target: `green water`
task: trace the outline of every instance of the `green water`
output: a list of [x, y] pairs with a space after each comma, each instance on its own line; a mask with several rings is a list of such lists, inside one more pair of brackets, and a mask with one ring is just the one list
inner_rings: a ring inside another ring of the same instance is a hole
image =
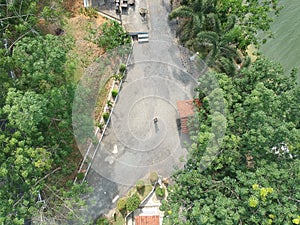
[[274, 60], [282, 64], [287, 74], [294, 68], [298, 68], [298, 73], [297, 77], [300, 84], [300, 0], [281, 0], [284, 7], [281, 11], [279, 16], [275, 18], [271, 28], [274, 34], [274, 39], [269, 39], [268, 42], [261, 47], [262, 52], [269, 57]]

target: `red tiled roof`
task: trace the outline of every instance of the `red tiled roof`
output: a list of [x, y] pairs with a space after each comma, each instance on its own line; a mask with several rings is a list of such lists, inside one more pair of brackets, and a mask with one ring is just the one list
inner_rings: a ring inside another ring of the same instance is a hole
[[177, 101], [177, 106], [180, 118], [184, 118], [190, 116], [192, 116], [194, 113], [194, 100], [184, 100], [182, 101]]
[[187, 134], [188, 134], [188, 129], [187, 125], [188, 121], [188, 117], [192, 116], [194, 114], [194, 110], [195, 106], [199, 108], [201, 105], [200, 101], [198, 99], [194, 99], [192, 100], [187, 100], [177, 101], [177, 106], [179, 114], [181, 126], [181, 132]]
[[136, 216], [135, 219], [135, 225], [157, 225], [161, 224], [159, 222], [159, 217], [158, 215], [156, 216]]

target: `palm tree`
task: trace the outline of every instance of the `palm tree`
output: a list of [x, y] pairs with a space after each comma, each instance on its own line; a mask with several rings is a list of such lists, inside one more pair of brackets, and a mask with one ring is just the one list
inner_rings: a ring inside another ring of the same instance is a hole
[[241, 66], [249, 66], [249, 59], [247, 58], [244, 59], [244, 53], [239, 51], [237, 46], [239, 42], [240, 33], [241, 31], [236, 24], [236, 18], [233, 16], [229, 17], [226, 23], [222, 24], [216, 15], [209, 14], [205, 24], [205, 28], [211, 31], [202, 31], [198, 33], [196, 38], [187, 42], [187, 46], [191, 46], [196, 51], [202, 52], [206, 62], [209, 66], [215, 68], [217, 71], [226, 73], [233, 76], [237, 73]]
[[218, 58], [223, 57], [230, 59], [238, 58], [239, 56], [236, 47], [227, 40], [221, 35], [220, 37], [218, 33], [211, 31], [204, 31], [197, 34], [197, 41], [198, 46], [195, 46], [196, 43], [194, 43], [195, 48], [196, 47], [201, 47], [205, 49], [206, 57], [206, 61], [209, 67], [210, 66], [218, 59]]
[[216, 11], [217, 0], [186, 0], [183, 5], [172, 11], [169, 17], [171, 19], [180, 18], [180, 25], [178, 31], [181, 42], [185, 43], [186, 47], [187, 47], [195, 52], [200, 52], [202, 56], [205, 60], [208, 66], [212, 67], [220, 72], [224, 72], [232, 76], [236, 75], [240, 70], [241, 68], [249, 65], [250, 61], [248, 57], [243, 57], [247, 54], [243, 49], [239, 49], [239, 44], [244, 41], [241, 40], [243, 29], [238, 25], [237, 18], [235, 15], [228, 16], [225, 21], [224, 18], [220, 19], [219, 15]]
[[213, 68], [219, 72], [223, 72], [230, 76], [235, 76], [238, 71], [238, 69], [234, 61], [224, 57], [220, 57], [215, 63], [213, 67], [215, 67]]
[[205, 20], [205, 16], [209, 14], [211, 11], [215, 9], [214, 4], [216, 4], [216, 0], [193, 0], [175, 9], [170, 13], [169, 18], [170, 19], [176, 19], [180, 18], [180, 24], [178, 29], [177, 32], [180, 36], [180, 40], [184, 43], [188, 40], [192, 40], [192, 39], [196, 38], [197, 34], [201, 31]]

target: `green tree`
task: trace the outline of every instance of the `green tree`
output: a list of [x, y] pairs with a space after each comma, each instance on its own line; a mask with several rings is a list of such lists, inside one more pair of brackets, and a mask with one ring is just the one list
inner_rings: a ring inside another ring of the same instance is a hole
[[265, 32], [269, 30], [271, 22], [273, 21], [273, 16], [278, 14], [281, 8], [278, 5], [278, 0], [268, 0], [256, 1], [248, 0], [245, 1], [241, 0], [233, 0], [229, 1], [225, 0], [219, 0], [216, 6], [216, 10], [221, 20], [221, 22], [226, 21], [228, 16], [233, 15], [237, 16], [240, 27], [242, 31], [238, 48], [245, 51], [249, 44], [259, 44], [260, 37], [257, 35], [259, 31]]
[[188, 3], [181, 6], [175, 9], [170, 13], [169, 18], [170, 19], [180, 18], [181, 19], [179, 28], [178, 33], [180, 36], [182, 42], [186, 42], [186, 41], [194, 39], [196, 36], [202, 29], [205, 22], [205, 16], [210, 13], [211, 13], [211, 9], [214, 9], [214, 1], [208, 2], [210, 1], [197, 0], [193, 0], [195, 1], [189, 1]]
[[97, 44], [100, 46], [98, 47], [104, 48], [107, 50], [111, 50], [116, 48], [122, 45], [125, 45], [130, 43], [130, 38], [128, 34], [118, 22], [114, 21], [109, 21], [111, 22], [106, 22], [101, 25], [99, 31], [92, 31], [99, 34], [95, 35], [97, 36], [92, 37], [93, 41]]
[[58, 0], [43, 1], [43, 2], [36, 0], [29, 1], [15, 0], [9, 1], [1, 1], [0, 16], [1, 21], [0, 28], [1, 29], [0, 36], [1, 39], [4, 38], [7, 40], [8, 48], [12, 50], [13, 45], [23, 38], [27, 36], [37, 36], [40, 32], [38, 26], [37, 26], [39, 22], [43, 20], [47, 23], [54, 23], [60, 26], [63, 20], [64, 12], [62, 5], [62, 1]]
[[15, 81], [10, 71], [11, 71], [8, 65], [10, 64], [10, 57], [4, 55], [6, 51], [2, 49], [0, 49], [0, 90], [0, 105], [1, 109], [4, 105], [7, 94], [9, 88], [12, 87]]
[[136, 193], [134, 194], [128, 198], [126, 204], [126, 209], [129, 211], [127, 212], [131, 212], [137, 209], [139, 206], [141, 202], [141, 201], [138, 195]]
[[232, 1], [224, 0], [204, 1], [200, 0], [192, 0], [190, 1], [182, 1], [182, 5], [172, 11], [169, 16], [169, 19], [180, 18], [179, 29], [179, 34], [181, 42], [194, 51], [198, 51], [209, 59], [208, 64], [214, 65], [218, 71], [235, 74], [236, 68], [234, 61], [240, 63], [245, 60], [242, 66], [249, 65], [249, 60], [247, 57], [246, 50], [250, 44], [258, 45], [260, 41], [259, 35], [257, 35], [259, 31], [268, 32], [273, 15], [272, 13], [278, 14], [280, 8], [276, 1], [271, 0], [255, 1], [245, 0], [247, 1], [237, 0]]
[[40, 93], [49, 90], [53, 87], [63, 85], [69, 78], [65, 70], [65, 65], [67, 58], [67, 53], [72, 44], [66, 39], [51, 35], [44, 36], [40, 36], [32, 38], [25, 38], [17, 44], [14, 49], [14, 53], [12, 57], [14, 70], [18, 77], [17, 82], [18, 88], [23, 89], [30, 89]]
[[246, 53], [239, 51], [238, 46], [241, 40], [242, 34], [242, 28], [238, 25], [236, 16], [232, 15], [228, 17], [227, 21], [224, 21], [222, 25], [220, 19], [216, 15], [207, 17], [209, 18], [207, 26], [209, 26], [208, 31], [202, 31], [198, 32], [195, 39], [192, 39], [186, 42], [186, 45], [191, 48], [196, 52], [200, 52], [205, 61], [207, 65], [213, 68], [219, 72], [224, 72], [229, 75], [235, 75], [239, 71], [238, 67], [245, 67], [249, 65], [249, 61], [246, 63], [247, 58]]
[[[212, 105], [207, 103], [209, 96], [204, 96], [202, 107], [192, 123], [191, 134], [192, 143], [189, 150], [190, 155], [183, 170], [178, 170], [174, 175], [175, 184], [169, 187], [168, 198], [162, 207], [166, 216], [164, 224], [293, 224], [292, 220], [297, 218], [299, 209], [299, 192], [296, 187], [299, 182], [299, 160], [297, 156], [300, 150], [299, 138], [300, 133], [296, 111], [299, 119], [299, 88], [296, 84], [294, 74], [290, 76], [285, 76], [282, 67], [264, 58], [260, 58], [248, 68], [242, 69], [240, 75], [236, 77], [215, 73], [226, 102], [227, 127], [223, 142], [218, 151], [218, 157], [212, 162], [210, 167], [203, 171], [203, 157], [207, 155], [210, 137], [217, 135], [213, 131], [211, 122], [212, 118], [211, 113]], [[203, 96], [203, 92], [198, 95]]]
[[[211, 224], [215, 223], [226, 224], [235, 224], [239, 223], [256, 224], [268, 224], [272, 221], [273, 224], [292, 224], [292, 218], [296, 217], [298, 212], [297, 201], [298, 194], [295, 188], [295, 182], [299, 182], [297, 175], [299, 172], [299, 161], [281, 167], [281, 164], [273, 163], [259, 168], [255, 171], [238, 171], [230, 176], [222, 177], [218, 174], [214, 175], [202, 174], [197, 170], [183, 171], [176, 175], [176, 185], [172, 186], [170, 190], [167, 203], [166, 200], [161, 207], [168, 216], [164, 220], [164, 224]], [[290, 175], [296, 179], [289, 179]]]
[[11, 88], [8, 92], [6, 100], [6, 104], [3, 109], [3, 112], [7, 114], [7, 118], [9, 122], [9, 124], [26, 134], [30, 134], [38, 131], [38, 124], [45, 118], [44, 114], [46, 102], [41, 95], [35, 93], [31, 91], [24, 92]]
[[[72, 127], [72, 106], [74, 95], [74, 85], [72, 81], [72, 69], [67, 58], [67, 53], [73, 46], [68, 38], [62, 36], [44, 35], [39, 31], [39, 27], [46, 19], [46, 23], [60, 23], [61, 15], [60, 0], [42, 1], [44, 2], [15, 0], [2, 2], [0, 10], [1, 30], [0, 37], [4, 46], [0, 50], [0, 199], [0, 224], [22, 224], [29, 218], [42, 218], [39, 224], [51, 218], [60, 222], [75, 219], [83, 224], [86, 222], [78, 210], [82, 208], [85, 203], [84, 199], [88, 189], [85, 185], [73, 185], [68, 179], [73, 179], [72, 175], [77, 166], [76, 149]], [[70, 152], [75, 153], [70, 157]]]
[[[0, 167], [0, 176], [1, 184], [0, 195], [1, 199], [0, 204], [1, 211], [0, 212], [0, 221], [4, 224], [18, 224], [26, 219], [31, 217], [37, 211], [38, 205], [36, 201], [38, 195], [44, 183], [43, 175], [51, 168], [52, 161], [51, 154], [45, 148], [39, 147], [30, 147], [33, 141], [28, 137], [24, 139], [21, 132], [17, 131], [11, 137], [4, 134], [0, 135], [0, 142], [2, 147], [0, 155], [1, 166]], [[43, 138], [41, 135], [39, 139]]]

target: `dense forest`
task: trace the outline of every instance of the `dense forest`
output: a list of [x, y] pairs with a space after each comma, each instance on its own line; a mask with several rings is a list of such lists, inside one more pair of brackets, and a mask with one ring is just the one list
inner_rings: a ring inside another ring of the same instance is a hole
[[[72, 224], [72, 220], [79, 224], [93, 223], [93, 219], [81, 214], [87, 206], [86, 200], [91, 191], [91, 187], [85, 182], [73, 182], [79, 175], [78, 170], [83, 158], [80, 152], [76, 138], [80, 140], [83, 149], [87, 143], [87, 139], [81, 140], [75, 130], [76, 124], [72, 119], [73, 104], [76, 103], [75, 98], [77, 86], [86, 68], [104, 53], [130, 41], [129, 37], [123, 28], [116, 22], [108, 22], [103, 18], [99, 16], [94, 8], [83, 8], [83, 1], [55, 0], [46, 1], [40, 0], [32, 0], [28, 1], [18, 0], [1, 0], [0, 9], [0, 156], [0, 224], [10, 225], [19, 224]], [[88, 132], [93, 133], [96, 118], [89, 117], [90, 126], [84, 130], [86, 138]], [[100, 89], [97, 101], [102, 103], [103, 93]], [[79, 121], [86, 122], [84, 115]], [[100, 86], [95, 83], [95, 87]]]
[[[40, 220], [37, 224], [49, 224], [48, 218], [55, 218], [61, 221], [75, 217], [73, 208], [84, 204], [79, 195], [87, 190], [80, 185], [73, 185], [74, 172], [75, 172], [81, 157], [74, 144], [74, 137], [72, 129], [72, 106], [75, 84], [73, 80], [74, 64], [68, 56], [68, 52], [73, 48], [73, 42], [70, 36], [61, 35], [64, 18], [67, 14], [61, 1], [57, 0], [49, 1], [40, 1], [36, 0], [26, 1], [18, 0], [8, 1], [2, 0], [0, 8], [0, 38], [1, 42], [0, 53], [0, 200], [0, 224], [22, 224], [37, 215]], [[57, 27], [51, 35], [47, 31], [47, 26]]]
[[[300, 224], [300, 165], [299, 161], [300, 137], [300, 125], [299, 120], [300, 104], [300, 89], [295, 78], [295, 71], [284, 71], [281, 66], [258, 54], [251, 59], [248, 55], [247, 47], [252, 44], [259, 50], [259, 44], [266, 41], [259, 39], [259, 32], [268, 32], [272, 18], [281, 10], [276, 1], [224, 0], [209, 1], [195, 0], [185, 0], [171, 12], [170, 19], [178, 18], [178, 28], [177, 33], [182, 44], [195, 51], [199, 51], [199, 55], [213, 69], [210, 73], [205, 75], [207, 79], [199, 79], [200, 85], [197, 91], [197, 96], [202, 102], [202, 106], [191, 121], [190, 134], [193, 142], [189, 148], [189, 156], [183, 169], [176, 171], [173, 176], [174, 184], [169, 187], [169, 194], [167, 199], [161, 207], [165, 214], [164, 224], [180, 224], [184, 225], [207, 224], [279, 224]], [[210, 76], [218, 80], [219, 85], [213, 85]], [[225, 126], [225, 132], [220, 130]]]

